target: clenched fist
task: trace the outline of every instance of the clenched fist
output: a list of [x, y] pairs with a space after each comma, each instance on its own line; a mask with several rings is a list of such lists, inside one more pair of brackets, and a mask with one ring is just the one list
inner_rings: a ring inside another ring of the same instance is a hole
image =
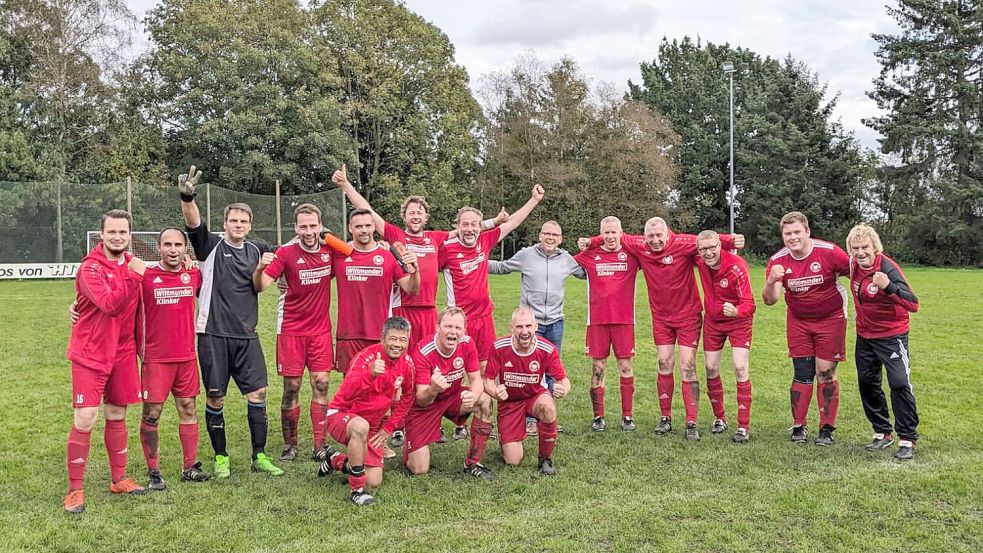
[[732, 303], [728, 302], [723, 302], [723, 314], [728, 317], [738, 317], [738, 311], [736, 307]]
[[499, 384], [496, 388], [496, 396], [500, 401], [504, 401], [508, 399], [508, 394], [507, 389], [505, 385]]
[[430, 382], [432, 387], [439, 392], [440, 391], [446, 390], [450, 387], [450, 383], [447, 380], [445, 376], [441, 373], [439, 369], [435, 368], [431, 376]]
[[769, 285], [783, 280], [785, 272], [785, 267], [779, 264], [777, 264], [772, 266], [767, 278], [767, 282]]
[[475, 398], [473, 393], [470, 390], [466, 389], [461, 391], [460, 396], [461, 400], [461, 404], [462, 410], [469, 411], [474, 407], [475, 402]]
[[137, 257], [133, 257], [128, 264], [129, 270], [133, 271], [140, 275], [144, 274], [146, 269], [146, 265], [144, 261]]
[[275, 259], [276, 257], [275, 253], [271, 252], [264, 252], [257, 266], [257, 270], [262, 270], [269, 266]]
[[884, 273], [880, 271], [876, 271], [872, 277], [872, 281], [879, 289], [883, 290], [889, 286], [890, 282], [889, 277]]

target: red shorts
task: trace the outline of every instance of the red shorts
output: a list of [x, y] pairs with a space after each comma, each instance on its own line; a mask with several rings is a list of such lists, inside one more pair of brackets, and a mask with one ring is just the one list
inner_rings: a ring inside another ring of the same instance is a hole
[[144, 362], [141, 369], [142, 397], [144, 402], [151, 403], [164, 403], [170, 393], [179, 398], [190, 398], [198, 396], [200, 391], [199, 375], [197, 361], [193, 359], [179, 362]]
[[[326, 421], [327, 429], [332, 438], [339, 443], [347, 446], [349, 439], [347, 433], [348, 422], [357, 415], [346, 412], [329, 409]], [[383, 467], [383, 449], [380, 447], [376, 448], [367, 443], [365, 462], [365, 466], [372, 467]], [[369, 430], [369, 439], [379, 430], [374, 428]]]
[[414, 404], [405, 420], [405, 440], [403, 448], [403, 459], [406, 460], [410, 452], [423, 448], [440, 440], [441, 420], [445, 417], [456, 423], [461, 414], [461, 403], [460, 394], [453, 394], [424, 408]]
[[846, 360], [845, 351], [847, 320], [842, 313], [838, 312], [833, 315], [823, 319], [798, 319], [790, 313], [787, 314], [787, 340], [789, 357], [796, 358], [814, 356], [822, 360], [842, 362]]
[[634, 325], [628, 324], [599, 324], [588, 326], [586, 334], [586, 355], [594, 359], [606, 359], [613, 348], [616, 359], [629, 359], [635, 356]]
[[498, 414], [497, 418], [500, 440], [501, 444], [523, 441], [526, 437], [526, 417], [533, 417], [533, 407], [540, 396], [550, 392], [544, 390], [538, 394], [522, 400], [498, 402]]
[[702, 324], [702, 315], [697, 315], [692, 318], [677, 321], [669, 322], [653, 315], [652, 320], [653, 326], [652, 330], [654, 342], [657, 346], [672, 346], [677, 344], [682, 347], [698, 348], [700, 335]]
[[137, 357], [135, 352], [129, 352], [117, 356], [113, 367], [108, 370], [102, 370], [86, 366], [73, 361], [71, 364], [73, 397], [72, 402], [74, 408], [87, 407], [97, 407], [104, 401], [108, 404], [124, 406], [141, 403], [140, 376], [137, 364]]
[[468, 318], [466, 324], [466, 332], [474, 342], [477, 350], [479, 361], [487, 361], [491, 353], [497, 337], [495, 329], [494, 320], [492, 314], [487, 316], [474, 318]]
[[282, 377], [303, 377], [305, 365], [311, 372], [329, 372], [333, 366], [332, 338], [330, 334], [318, 334], [310, 336], [292, 336], [279, 334], [277, 338], [276, 346], [277, 368], [278, 375]]
[[393, 315], [405, 318], [409, 321], [411, 326], [410, 343], [410, 348], [412, 348], [417, 344], [432, 339], [436, 333], [437, 311], [435, 307], [424, 307], [397, 307], [393, 309]]
[[355, 356], [362, 350], [368, 347], [379, 343], [379, 340], [349, 339], [340, 339], [336, 340], [335, 367], [340, 373], [347, 373], [351, 363]]
[[743, 318], [717, 322], [706, 319], [703, 325], [703, 333], [704, 351], [721, 351], [729, 337], [731, 348], [741, 348], [750, 349], [752, 337], [753, 318]]

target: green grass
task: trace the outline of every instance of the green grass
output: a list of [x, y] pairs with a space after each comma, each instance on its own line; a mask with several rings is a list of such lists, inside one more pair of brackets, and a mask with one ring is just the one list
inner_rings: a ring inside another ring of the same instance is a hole
[[[893, 461], [889, 451], [870, 453], [861, 450], [872, 434], [860, 406], [852, 357], [853, 327], [849, 331], [849, 361], [841, 366], [841, 407], [835, 447], [795, 446], [788, 441], [790, 364], [785, 357], [784, 308], [759, 306], [751, 364], [754, 393], [751, 445], [740, 447], [706, 429], [711, 416], [705, 395], [701, 397], [702, 442], [685, 443], [680, 431], [659, 440], [650, 434], [659, 417], [655, 388], [656, 362], [643, 284], [639, 285], [635, 407], [638, 431], [627, 435], [615, 429], [599, 435], [589, 431], [588, 362], [583, 356], [585, 286], [580, 282], [568, 283], [566, 342], [562, 353], [575, 389], [560, 405], [560, 421], [565, 427], [555, 454], [560, 476], [546, 480], [535, 473], [535, 441], [527, 441], [527, 457], [519, 469], [504, 468], [497, 445], [489, 445], [486, 461], [501, 477], [491, 484], [468, 480], [460, 471], [466, 444], [434, 446], [432, 474], [410, 479], [390, 464], [375, 507], [360, 510], [346, 502], [346, 487], [341, 480], [315, 480], [311, 461], [283, 464], [288, 474], [276, 479], [250, 474], [245, 402], [231, 396], [226, 411], [233, 475], [228, 481], [192, 485], [179, 483], [180, 452], [175, 409], [168, 405], [162, 421], [162, 468], [170, 490], [143, 497], [111, 497], [100, 423], [95, 432], [86, 483], [88, 512], [78, 517], [65, 516], [60, 505], [66, 487], [65, 442], [71, 419], [69, 366], [63, 355], [68, 333], [65, 310], [73, 294], [72, 282], [0, 282], [0, 406], [0, 542], [5, 550], [126, 550], [321, 551], [612, 550], [759, 551], [763, 550], [978, 551], [983, 545], [983, 450], [978, 343], [983, 337], [983, 271], [912, 269], [906, 272], [921, 300], [922, 312], [912, 317], [912, 375], [922, 423], [917, 460], [904, 465]], [[500, 333], [518, 297], [518, 277], [491, 277]], [[145, 468], [137, 435], [138, 411], [130, 410], [130, 473], [143, 480]], [[261, 335], [268, 360], [273, 360], [273, 293], [263, 295]], [[273, 375], [270, 390], [270, 452], [280, 448], [278, 406], [281, 387]], [[302, 452], [310, 446], [309, 390], [304, 389], [300, 435]], [[733, 374], [723, 370], [728, 412], [735, 412]], [[617, 387], [609, 377], [608, 411], [618, 413]], [[200, 452], [207, 459], [210, 446], [203, 430]], [[760, 292], [762, 269], [757, 267], [755, 287]], [[817, 412], [813, 406], [810, 426], [815, 433]], [[676, 411], [681, 414], [677, 385]]]

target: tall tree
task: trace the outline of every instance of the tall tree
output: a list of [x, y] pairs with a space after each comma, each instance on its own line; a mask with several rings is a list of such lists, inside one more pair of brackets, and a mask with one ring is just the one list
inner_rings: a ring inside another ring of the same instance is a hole
[[868, 160], [855, 140], [832, 118], [836, 97], [827, 101], [825, 88], [808, 68], [790, 57], [780, 61], [745, 49], [686, 39], [661, 42], [657, 59], [641, 65], [642, 84], [629, 83], [630, 95], [668, 117], [681, 137], [682, 176], [671, 206], [673, 225], [692, 232], [705, 228], [726, 229], [728, 225], [729, 151], [729, 113], [728, 82], [721, 65], [726, 61], [734, 62], [735, 181], [737, 190], [736, 230], [747, 235], [749, 251], [768, 253], [780, 244], [776, 223], [783, 213], [795, 208], [809, 215], [817, 235], [836, 240], [859, 216], [861, 189], [868, 177]]
[[900, 28], [899, 34], [873, 34], [879, 46], [876, 55], [883, 67], [870, 95], [887, 114], [867, 120], [867, 124], [882, 134], [881, 149], [893, 161], [882, 169], [881, 207], [886, 214], [889, 235], [917, 261], [934, 264], [983, 264], [983, 133], [980, 128], [983, 117], [983, 3], [976, 0], [901, 0], [887, 12], [896, 20]]

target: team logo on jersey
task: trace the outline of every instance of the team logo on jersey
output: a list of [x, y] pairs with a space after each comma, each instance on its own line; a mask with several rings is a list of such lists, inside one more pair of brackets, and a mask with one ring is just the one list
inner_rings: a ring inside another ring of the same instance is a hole
[[189, 284], [191, 281], [191, 275], [187, 273], [181, 273], [180, 277], [179, 277], [182, 283], [185, 284]]
[[729, 286], [729, 282], [727, 278], [724, 278], [720, 280], [720, 287], [722, 288], [726, 288]]
[[326, 253], [322, 253], [320, 256], [322, 262], [328, 262], [330, 259], [330, 254]]
[[812, 262], [810, 265], [810, 270], [815, 273], [816, 273], [820, 272], [821, 268], [821, 266], [819, 262]]
[[536, 372], [538, 371], [540, 367], [540, 363], [538, 361], [534, 360], [532, 361], [531, 361], [528, 368], [530, 372]]
[[399, 389], [400, 388], [403, 381], [403, 378], [404, 377], [400, 376], [395, 379], [394, 383], [394, 387], [395, 389]]
[[619, 252], [618, 256], [617, 256], [620, 261], [625, 261], [627, 258], [627, 254], [624, 252]]
[[867, 287], [867, 291], [869, 295], [876, 295], [876, 294], [878, 290], [879, 289], [877, 285], [873, 283], [870, 283]]
[[662, 263], [667, 265], [672, 264], [673, 260], [673, 256], [671, 255], [667, 255], [662, 258]]
[[464, 364], [464, 362], [463, 358], [459, 357], [455, 357], [452, 363], [452, 364], [455, 369], [459, 369], [463, 368]]

